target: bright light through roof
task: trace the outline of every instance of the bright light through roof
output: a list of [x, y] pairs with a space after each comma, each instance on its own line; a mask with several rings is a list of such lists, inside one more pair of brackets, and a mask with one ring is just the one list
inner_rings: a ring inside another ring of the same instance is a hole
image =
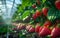
[[12, 5], [7, 4], [8, 9], [9, 8], [12, 8]]
[[[17, 4], [21, 4], [21, 1], [19, 0], [15, 0], [14, 6], [13, 6], [13, 2], [14, 0], [6, 0], [6, 4], [9, 12], [11, 12], [12, 9], [13, 11], [13, 12], [17, 10], [17, 8], [16, 10]], [[3, 12], [6, 12], [6, 7], [5, 9], [3, 4], [2, 6], [2, 1], [0, 1], [0, 10], [1, 8]], [[11, 8], [13, 7], [13, 9]]]
[[0, 3], [1, 5], [1, 0]]

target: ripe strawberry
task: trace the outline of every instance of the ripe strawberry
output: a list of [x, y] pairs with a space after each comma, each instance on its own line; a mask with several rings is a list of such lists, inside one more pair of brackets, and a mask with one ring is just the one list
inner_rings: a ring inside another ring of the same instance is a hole
[[36, 8], [36, 4], [33, 4], [32, 7], [35, 8]]
[[40, 26], [37, 24], [35, 28], [35, 32], [37, 32], [38, 34]]
[[44, 26], [49, 27], [47, 26], [51, 26], [52, 23], [50, 21], [46, 21], [44, 24]]
[[21, 30], [22, 29], [22, 25], [18, 25], [17, 28], [17, 29]]
[[50, 37], [53, 38], [57, 38], [55, 37]]
[[32, 16], [34, 20], [37, 18], [36, 14], [32, 14], [34, 15]]
[[47, 16], [48, 10], [49, 9], [44, 7], [42, 10], [43, 15]]
[[41, 12], [38, 10], [36, 10], [36, 15], [37, 17], [41, 16]]
[[27, 27], [26, 25], [26, 30], [28, 30], [33, 26], [29, 25]]
[[25, 27], [25, 25], [23, 25], [22, 24], [21, 29], [24, 29]]
[[60, 10], [60, 0], [57, 0], [56, 2], [55, 0], [55, 4], [56, 8]]
[[29, 30], [29, 32], [35, 32], [35, 28], [31, 27]]
[[41, 31], [43, 28], [44, 27], [40, 27], [39, 30], [40, 33]]
[[43, 28], [39, 34], [41, 36], [46, 36], [51, 34], [51, 30], [49, 28], [45, 27], [43, 27]]
[[60, 37], [60, 28], [56, 27], [54, 28], [53, 29], [51, 33], [51, 36], [54, 37]]

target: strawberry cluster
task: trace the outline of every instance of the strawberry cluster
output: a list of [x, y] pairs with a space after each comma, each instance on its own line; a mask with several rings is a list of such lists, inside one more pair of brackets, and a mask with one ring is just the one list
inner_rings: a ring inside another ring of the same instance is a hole
[[[52, 25], [52, 23], [50, 21], [47, 21], [43, 24], [43, 26], [41, 26], [38, 24], [36, 25], [36, 27], [35, 27], [35, 31], [39, 36], [45, 37], [45, 36], [50, 36], [50, 38], [57, 38], [57, 37], [60, 37], [60, 28], [59, 28], [60, 25], [59, 24]], [[52, 26], [51, 25], [52, 25]]]
[[[36, 26], [34, 26], [30, 24], [25, 24], [27, 25], [23, 24], [18, 24], [16, 28], [14, 28], [14, 30], [18, 30], [16, 29], [21, 30], [25, 29], [28, 33], [33, 33], [31, 34], [35, 33], [38, 34], [39, 38], [40, 37], [50, 36], [50, 38], [55, 38], [60, 37], [60, 27], [59, 29], [60, 24], [56, 23], [58, 24], [52, 24], [52, 22], [48, 20], [42, 25], [44, 26], [40, 26], [40, 23], [37, 23]], [[59, 21], [59, 23], [60, 23], [60, 22]]]

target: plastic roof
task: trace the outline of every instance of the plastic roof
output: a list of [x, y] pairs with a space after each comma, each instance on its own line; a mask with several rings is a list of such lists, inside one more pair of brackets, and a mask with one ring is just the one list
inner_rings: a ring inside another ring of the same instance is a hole
[[6, 11], [11, 12], [15, 12], [17, 9], [16, 8], [18, 4], [21, 4], [21, 1], [19, 0], [0, 0], [0, 13], [3, 12], [8, 12]]

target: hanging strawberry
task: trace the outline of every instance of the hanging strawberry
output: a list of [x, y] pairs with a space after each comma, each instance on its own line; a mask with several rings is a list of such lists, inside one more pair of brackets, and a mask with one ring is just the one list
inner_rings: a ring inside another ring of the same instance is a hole
[[55, 3], [56, 8], [59, 10], [60, 10], [60, 0], [56, 0]]
[[43, 15], [47, 16], [48, 10], [48, 8], [44, 7], [42, 10]]
[[41, 12], [38, 10], [36, 10], [36, 15], [37, 17], [41, 16]]
[[60, 28], [56, 27], [54, 27], [51, 33], [51, 36], [54, 37], [60, 37]]
[[35, 32], [35, 28], [31, 27], [29, 30], [29, 32]]
[[40, 36], [40, 33], [43, 28], [42, 25], [39, 29], [39, 31], [38, 35]]
[[32, 7], [35, 8], [36, 8], [36, 4], [33, 4]]
[[35, 32], [37, 32], [38, 34], [40, 26], [38, 23], [35, 28]]
[[51, 24], [51, 21], [46, 21], [44, 24], [44, 26], [49, 27], [47, 26], [51, 26], [52, 22]]
[[37, 18], [36, 14], [32, 14], [34, 15], [32, 16], [34, 20]]
[[39, 36], [46, 36], [51, 34], [51, 30], [49, 28], [45, 27], [43, 27], [43, 29], [41, 31]]

